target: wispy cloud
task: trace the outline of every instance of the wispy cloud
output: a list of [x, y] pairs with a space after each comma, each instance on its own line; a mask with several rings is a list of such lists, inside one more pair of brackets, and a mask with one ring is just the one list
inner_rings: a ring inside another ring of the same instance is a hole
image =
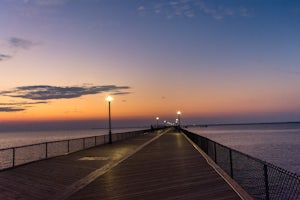
[[7, 40], [9, 45], [9, 46], [13, 48], [18, 50], [19, 49], [24, 49], [22, 50], [26, 49], [25, 50], [29, 49], [34, 46], [38, 45], [38, 43], [33, 42], [33, 41], [21, 38], [15, 37], [11, 37]]
[[4, 54], [0, 54], [0, 61], [1, 61], [11, 58], [11, 56], [9, 55]]
[[10, 37], [6, 39], [5, 38], [3, 45], [2, 43], [2, 47], [6, 53], [0, 53], [0, 61], [6, 60], [11, 58], [15, 57], [15, 55], [21, 51], [28, 50], [29, 50], [35, 46], [39, 45], [42, 43], [32, 41], [27, 39], [16, 37]]
[[23, 0], [23, 3], [26, 4], [33, 4], [45, 6], [50, 6], [61, 5], [67, 2], [68, 1], [70, 0]]
[[182, 16], [190, 18], [193, 18], [195, 15], [195, 9], [190, 5], [189, 1], [174, 1], [176, 0], [170, 1], [166, 0], [164, 1], [160, 1], [159, 3], [155, 4], [147, 3], [144, 5], [140, 5], [137, 10], [141, 15], [152, 14], [156, 14], [163, 15], [167, 18], [169, 19], [175, 17]]
[[164, 15], [167, 19], [171, 19], [175, 17], [182, 17], [193, 18], [202, 14], [206, 14], [210, 16], [216, 20], [221, 20], [226, 17], [233, 16], [249, 17], [251, 14], [248, 8], [242, 6], [238, 7], [235, 5], [231, 5], [233, 6], [227, 5], [215, 4], [210, 1], [188, 0], [163, 0], [156, 4], [150, 3], [144, 3], [137, 8], [138, 13], [140, 13], [143, 17], [147, 14], [155, 14]]
[[25, 108], [21, 108], [9, 107], [0, 107], [0, 112], [17, 112], [27, 110]]
[[31, 49], [36, 46], [41, 45], [41, 43], [39, 42], [34, 42], [34, 41], [18, 37], [10, 37], [6, 39], [5, 39], [1, 46], [2, 46], [3, 49], [1, 51], [7, 53], [0, 53], [0, 61], [8, 60], [9, 59], [13, 58], [19, 53], [22, 51], [27, 51]]
[[112, 95], [124, 95], [131, 94], [131, 92], [120, 92], [118, 91], [111, 94]]
[[34, 100], [32, 102], [22, 101], [18, 102], [0, 103], [0, 112], [12, 112], [25, 111], [29, 107], [39, 104], [45, 104], [49, 103], [49, 100], [62, 99], [68, 99], [77, 98], [86, 95], [96, 94], [106, 92], [111, 93], [111, 95], [125, 95], [131, 92], [123, 91], [131, 88], [129, 86], [125, 86], [107, 85], [97, 86], [86, 84], [82, 86], [61, 87], [45, 85], [25, 86], [18, 87], [11, 90], [4, 91], [0, 91], [0, 95], [15, 98], [21, 98], [30, 100]]
[[128, 86], [105, 85], [101, 86], [79, 86], [67, 87], [63, 87], [44, 85], [37, 85], [35, 86], [23, 86], [15, 88], [11, 90], [5, 91], [0, 92], [0, 95], [20, 98], [34, 100], [41, 100], [64, 99], [68, 99], [80, 97], [86, 95], [96, 94], [106, 92], [116, 93], [116, 95], [124, 94], [128, 94], [128, 92], [122, 92], [122, 90], [126, 90], [131, 88]]
[[240, 16], [246, 17], [250, 17], [251, 16], [250, 12], [247, 8], [243, 7], [240, 7], [239, 10]]
[[0, 103], [0, 112], [16, 112], [28, 110], [26, 109], [33, 106], [33, 105], [42, 104], [46, 104], [49, 102], [45, 101], [36, 101], [34, 102], [16, 102], [4, 103]]
[[38, 101], [36, 102], [20, 102], [4, 103], [0, 103], [0, 106], [22, 106], [31, 105], [42, 104], [46, 104], [49, 102], [45, 101]]

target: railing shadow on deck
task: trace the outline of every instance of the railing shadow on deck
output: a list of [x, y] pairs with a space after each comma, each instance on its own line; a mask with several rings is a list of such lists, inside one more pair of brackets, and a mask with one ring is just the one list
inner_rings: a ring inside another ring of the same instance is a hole
[[185, 134], [196, 144], [218, 165], [229, 175], [255, 199], [264, 199], [269, 200], [278, 199], [287, 200], [285, 199], [294, 200], [300, 200], [300, 176], [269, 163], [258, 159], [220, 144], [200, 135], [190, 132], [184, 129], [180, 130]]
[[[0, 171], [6, 170], [18, 166], [41, 160], [63, 155], [86, 149], [109, 143], [109, 135], [98, 135], [100, 136], [85, 137], [65, 140], [46, 142], [34, 144], [8, 148], [0, 149]], [[147, 129], [143, 130], [119, 133], [112, 134], [112, 141], [115, 142], [142, 135], [154, 132], [159, 129]]]

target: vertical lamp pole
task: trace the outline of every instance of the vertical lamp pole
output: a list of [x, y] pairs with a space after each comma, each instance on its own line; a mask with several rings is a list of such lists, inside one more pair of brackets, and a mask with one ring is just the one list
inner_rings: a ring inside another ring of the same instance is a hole
[[156, 128], [158, 128], [158, 123], [159, 117], [156, 117]]
[[109, 119], [109, 144], [112, 144], [112, 140], [111, 125], [111, 111], [110, 107], [111, 101], [114, 99], [110, 96], [109, 95], [106, 99], [107, 102], [108, 100], [108, 105]]
[[179, 128], [181, 124], [180, 123], [180, 119], [181, 111], [178, 111], [177, 114], [178, 124]]

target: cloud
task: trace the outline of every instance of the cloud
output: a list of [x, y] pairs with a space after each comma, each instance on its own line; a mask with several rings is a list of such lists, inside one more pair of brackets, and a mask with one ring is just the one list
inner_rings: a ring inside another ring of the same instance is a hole
[[212, 17], [217, 20], [221, 20], [227, 17], [238, 15], [242, 17], [247, 17], [251, 16], [249, 9], [246, 8], [241, 6], [241, 7], [232, 6], [228, 5], [224, 6], [225, 5], [212, 5], [208, 6], [208, 4], [203, 2], [199, 2], [197, 5], [200, 11], [211, 16]]
[[32, 41], [20, 38], [14, 37], [12, 37], [8, 39], [8, 44], [9, 42], [10, 47], [17, 49], [26, 49], [26, 50], [31, 48], [32, 47], [37, 45], [37, 43], [32, 42]]
[[131, 94], [131, 92], [116, 92], [112, 93], [112, 95], [124, 95]]
[[86, 84], [82, 86], [62, 87], [45, 85], [25, 86], [18, 87], [11, 90], [5, 91], [0, 91], [0, 95], [5, 96], [16, 98], [21, 98], [25, 99], [34, 100], [33, 102], [26, 102], [28, 101], [18, 102], [0, 103], [0, 112], [16, 112], [25, 110], [32, 105], [45, 104], [50, 103], [46, 100], [62, 99], [66, 99], [77, 98], [86, 95], [96, 94], [105, 92], [109, 92], [113, 95], [123, 95], [130, 94], [130, 92], [123, 91], [131, 88], [129, 86], [125, 86], [107, 85], [97, 86]]
[[23, 111], [27, 110], [28, 107], [31, 107], [31, 105], [43, 104], [47, 104], [49, 102], [45, 101], [38, 101], [36, 102], [20, 102], [4, 103], [0, 103], [0, 112], [16, 112]]
[[243, 7], [240, 7], [239, 10], [240, 16], [246, 17], [250, 17], [251, 16], [250, 12], [247, 8]]
[[20, 98], [34, 100], [41, 100], [64, 99], [68, 99], [80, 97], [86, 95], [96, 94], [106, 92], [115, 92], [115, 95], [126, 94], [128, 94], [128, 92], [123, 92], [120, 90], [126, 90], [131, 88], [128, 86], [105, 85], [101, 86], [79, 86], [67, 87], [63, 87], [44, 85], [37, 85], [35, 86], [24, 86], [18, 87], [8, 91], [4, 91], [0, 92], [0, 95]]
[[0, 61], [6, 60], [14, 57], [19, 51], [24, 50], [28, 50], [35, 46], [39, 45], [42, 43], [32, 41], [30, 40], [17, 37], [8, 37], [10, 38], [6, 39], [4, 45], [3, 45], [6, 50], [5, 51], [10, 53], [0, 53]]
[[0, 112], [17, 112], [27, 110], [25, 108], [21, 108], [11, 107], [0, 107]]
[[44, 6], [52, 6], [65, 4], [68, 0], [24, 0], [23, 2], [26, 4], [34, 4]]
[[9, 55], [4, 54], [0, 54], [0, 61], [1, 61], [11, 58], [11, 56]]
[[242, 6], [238, 7], [235, 5], [230, 5], [230, 2], [224, 2], [225, 6], [219, 3], [214, 3], [213, 1], [205, 0], [200, 1], [198, 0], [163, 0], [156, 4], [145, 2], [137, 8], [137, 12], [144, 17], [147, 14], [151, 14], [164, 15], [167, 19], [171, 19], [176, 17], [180, 17], [193, 18], [201, 14], [205, 14], [210, 16], [216, 20], [221, 20], [227, 17], [233, 16], [237, 15], [243, 17], [247, 17], [251, 16], [250, 10]]
[[46, 104], [49, 102], [45, 101], [39, 101], [37, 102], [20, 102], [6, 103], [0, 103], [0, 106], [20, 106], [31, 105], [42, 104]]
[[195, 16], [195, 10], [193, 6], [192, 7], [189, 1], [187, 1], [166, 0], [162, 1], [156, 4], [148, 3], [144, 5], [140, 5], [137, 10], [140, 15], [144, 16], [147, 14], [151, 14], [164, 15], [166, 19], [171, 19], [175, 17], [186, 17], [191, 18]]

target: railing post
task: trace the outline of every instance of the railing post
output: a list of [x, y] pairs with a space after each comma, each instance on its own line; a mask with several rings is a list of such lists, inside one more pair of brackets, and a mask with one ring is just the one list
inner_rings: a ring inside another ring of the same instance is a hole
[[70, 150], [70, 141], [69, 139], [67, 144], [69, 145], [67, 145], [68, 151], [69, 154]]
[[83, 149], [85, 149], [85, 138], [83, 138]]
[[97, 140], [97, 136], [95, 136], [94, 139], [94, 146], [96, 146], [97, 145], [96, 140]]
[[46, 153], [45, 151], [45, 157], [48, 158], [48, 142], [45, 143], [46, 147], [45, 145], [45, 149]]
[[15, 148], [13, 148], [12, 157], [13, 155], [12, 163], [12, 167], [15, 167]]
[[232, 158], [232, 151], [230, 148], [229, 150], [230, 164], [230, 173], [232, 179], [233, 177], [233, 171]]
[[216, 147], [216, 143], [214, 141], [214, 160], [216, 164], [217, 162], [217, 156]]
[[268, 169], [266, 164], [264, 164], [264, 168], [263, 166], [264, 170], [265, 187], [266, 199], [267, 200], [271, 199], [269, 197], [269, 188], [268, 173]]

